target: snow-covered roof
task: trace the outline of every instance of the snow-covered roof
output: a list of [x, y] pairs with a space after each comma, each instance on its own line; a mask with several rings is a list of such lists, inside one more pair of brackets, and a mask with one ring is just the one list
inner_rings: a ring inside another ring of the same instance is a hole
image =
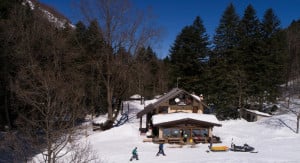
[[216, 125], [220, 125], [221, 127], [221, 124], [217, 119], [215, 115], [208, 114], [204, 114], [186, 113], [171, 113], [169, 114], [162, 114], [154, 115], [152, 118], [154, 126], [155, 125], [163, 123], [170, 122], [187, 119], [190, 119], [203, 122], [211, 123]]
[[255, 114], [267, 117], [271, 117], [271, 115], [267, 113], [261, 112], [256, 110], [252, 110], [246, 109], [248, 112], [255, 113]]
[[141, 95], [137, 94], [133, 95], [129, 98], [132, 99], [141, 99]]
[[157, 95], [153, 98], [158, 99], [163, 96], [161, 95]]
[[201, 101], [200, 97], [194, 94], [191, 94], [192, 97], [199, 101]]

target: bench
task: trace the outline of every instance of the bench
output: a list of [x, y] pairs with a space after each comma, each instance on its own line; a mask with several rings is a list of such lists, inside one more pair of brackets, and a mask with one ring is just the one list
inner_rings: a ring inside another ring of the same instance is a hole
[[207, 143], [208, 142], [208, 138], [207, 137], [203, 137], [199, 136], [201, 137], [193, 137], [193, 140], [196, 144], [201, 143]]
[[143, 139], [143, 142], [152, 142], [152, 139], [150, 138], [147, 138]]
[[153, 142], [156, 143], [161, 144], [162, 143], [166, 143], [166, 140], [162, 138], [153, 138]]

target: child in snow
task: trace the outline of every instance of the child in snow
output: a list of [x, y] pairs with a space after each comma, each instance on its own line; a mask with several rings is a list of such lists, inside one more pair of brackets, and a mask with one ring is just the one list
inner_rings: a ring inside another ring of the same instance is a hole
[[164, 154], [162, 155], [166, 156], [164, 152], [163, 145], [163, 143], [159, 144], [159, 150], [157, 154], [155, 155], [158, 156], [160, 155], [158, 154]]
[[135, 157], [136, 160], [140, 160], [138, 159], [137, 148], [138, 147], [135, 147], [132, 152], [132, 157], [130, 159], [131, 162]]

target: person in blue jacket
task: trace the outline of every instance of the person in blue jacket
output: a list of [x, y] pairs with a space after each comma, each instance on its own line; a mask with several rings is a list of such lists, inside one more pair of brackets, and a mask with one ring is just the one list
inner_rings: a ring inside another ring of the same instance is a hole
[[165, 145], [162, 143], [160, 144], [159, 145], [159, 150], [157, 154], [155, 155], [158, 156], [160, 155], [158, 154], [164, 154], [162, 155], [166, 156], [164, 152], [163, 146]]
[[130, 159], [131, 162], [135, 157], [136, 160], [140, 160], [138, 158], [137, 150], [137, 147], [135, 147], [132, 151], [132, 157]]

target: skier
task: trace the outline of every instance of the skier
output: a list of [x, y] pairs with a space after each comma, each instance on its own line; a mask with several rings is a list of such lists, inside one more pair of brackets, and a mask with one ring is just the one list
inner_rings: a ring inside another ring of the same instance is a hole
[[130, 159], [131, 162], [135, 157], [136, 160], [140, 160], [138, 159], [137, 148], [138, 147], [135, 147], [132, 152], [132, 157]]
[[155, 155], [158, 156], [160, 155], [158, 154], [164, 154], [162, 155], [166, 156], [164, 152], [163, 145], [165, 144], [162, 143], [160, 144], [159, 145], [159, 150], [157, 154]]

